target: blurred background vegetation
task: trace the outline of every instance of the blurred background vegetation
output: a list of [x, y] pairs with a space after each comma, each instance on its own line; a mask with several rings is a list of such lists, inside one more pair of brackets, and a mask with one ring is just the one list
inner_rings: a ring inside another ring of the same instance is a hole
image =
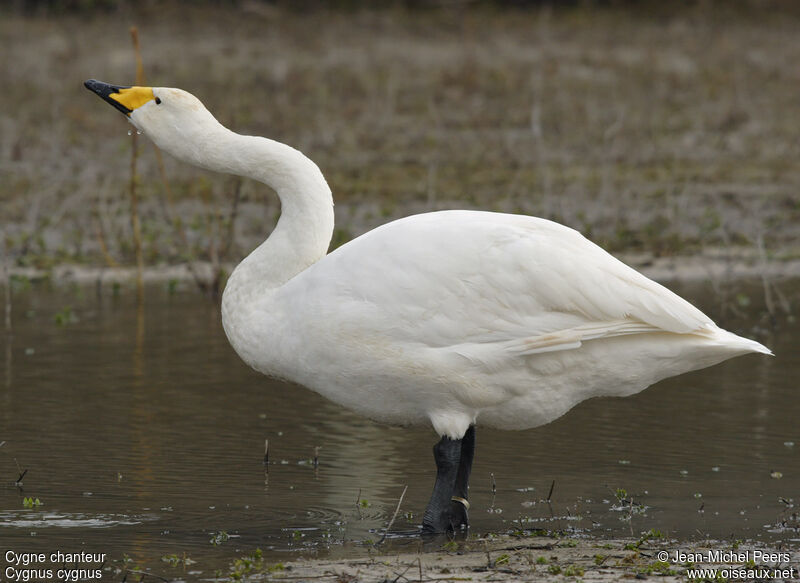
[[[699, 7], [710, 9], [740, 12], [744, 10], [788, 10], [797, 9], [797, 2], [790, 0], [686, 0], [682, 2], [659, 2], [655, 0], [181, 0], [180, 4], [193, 7], [210, 6], [238, 9], [249, 4], [262, 4], [289, 10], [296, 9], [330, 9], [334, 10], [395, 9], [432, 10], [470, 7], [493, 8], [539, 8], [544, 6], [555, 9], [562, 8], [605, 8], [610, 7], [644, 9], [650, 11], [675, 13]], [[115, 11], [131, 7], [137, 9], [158, 9], [168, 4], [179, 3], [158, 0], [0, 0], [0, 5], [28, 14], [106, 11]]]
[[[448, 208], [474, 208], [545, 216], [575, 227], [609, 250], [659, 256], [694, 254], [715, 249], [757, 253], [774, 260], [798, 258], [800, 160], [800, 10], [796, 2], [773, 0], [668, 3], [575, 0], [571, 2], [421, 0], [312, 2], [59, 0], [0, 2], [3, 90], [0, 94], [0, 226], [12, 265], [48, 269], [58, 264], [129, 265], [133, 263], [130, 198], [132, 137], [125, 119], [82, 87], [86, 78], [133, 85], [136, 69], [129, 28], [138, 26], [147, 85], [177, 86], [196, 94], [224, 124], [239, 132], [269, 136], [299, 148], [320, 165], [334, 190], [337, 220], [334, 246], [389, 220], [417, 212]], [[278, 200], [261, 185], [200, 171], [164, 157], [163, 165], [146, 139], [139, 139], [136, 177], [145, 264], [152, 266], [198, 261], [223, 265], [237, 260], [268, 234], [279, 214]]]

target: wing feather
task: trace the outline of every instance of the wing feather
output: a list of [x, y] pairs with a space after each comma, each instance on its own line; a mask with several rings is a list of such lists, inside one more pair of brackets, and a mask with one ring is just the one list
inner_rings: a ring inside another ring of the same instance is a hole
[[628, 267], [574, 230], [548, 220], [525, 216], [473, 211], [444, 211], [413, 216], [386, 224], [342, 246], [285, 286], [281, 293], [293, 294], [306, 310], [314, 304], [314, 289], [336, 290], [336, 301], [319, 302], [319, 317], [344, 330], [374, 330], [376, 336], [389, 335], [394, 343], [420, 344], [435, 348], [490, 344], [506, 354], [522, 356], [577, 348], [584, 342], [604, 337], [660, 331], [689, 333], [715, 326], [702, 312], [672, 292]]

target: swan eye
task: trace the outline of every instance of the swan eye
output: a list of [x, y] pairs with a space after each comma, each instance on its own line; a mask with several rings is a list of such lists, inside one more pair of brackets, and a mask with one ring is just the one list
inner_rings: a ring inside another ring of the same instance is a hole
[[161, 100], [160, 97], [155, 97], [155, 103], [157, 104], [161, 104]]

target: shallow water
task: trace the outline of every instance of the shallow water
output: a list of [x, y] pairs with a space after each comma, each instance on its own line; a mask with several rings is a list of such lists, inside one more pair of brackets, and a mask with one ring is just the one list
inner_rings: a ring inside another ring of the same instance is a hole
[[[115, 296], [110, 290], [17, 288], [13, 297], [13, 336], [0, 340], [0, 490], [0, 550], [22, 552], [103, 552], [117, 565], [126, 554], [133, 564], [172, 576], [211, 577], [235, 558], [260, 546], [270, 561], [286, 560], [298, 554], [349, 554], [380, 536], [405, 485], [409, 487], [393, 530], [408, 531], [418, 523], [433, 484], [432, 429], [386, 427], [358, 417], [303, 388], [261, 377], [243, 365], [226, 342], [215, 306], [189, 289], [172, 295], [160, 288], [149, 289], [142, 312], [129, 291]], [[773, 331], [754, 330], [759, 293], [757, 286], [745, 292], [754, 300], [744, 308], [751, 316], [721, 323], [765, 343], [778, 355], [774, 358], [752, 355], [666, 381], [628, 399], [597, 399], [585, 402], [551, 425], [520, 433], [479, 429], [471, 492], [473, 532], [542, 528], [593, 537], [637, 534], [654, 528], [677, 538], [800, 539], [788, 505], [800, 490], [800, 428], [798, 328], [783, 317]], [[721, 317], [719, 300], [702, 287], [672, 287], [716, 318]], [[170, 567], [161, 557], [183, 554], [198, 562], [187, 567]], [[614, 492], [622, 487], [635, 506], [619, 504]], [[800, 286], [785, 284], [781, 290], [795, 299]], [[24, 508], [24, 497], [39, 498], [41, 507]], [[270, 465], [263, 466], [264, 441], [270, 442]], [[12, 484], [25, 469], [21, 488]], [[402, 539], [394, 544], [417, 544], [415, 539]], [[319, 466], [312, 464], [318, 446]], [[544, 502], [552, 485], [551, 503]]]

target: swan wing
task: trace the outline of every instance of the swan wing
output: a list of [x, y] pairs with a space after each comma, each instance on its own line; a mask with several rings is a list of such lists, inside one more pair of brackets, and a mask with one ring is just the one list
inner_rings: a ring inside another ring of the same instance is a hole
[[574, 230], [548, 220], [524, 216], [472, 211], [445, 211], [412, 216], [386, 224], [342, 246], [283, 288], [305, 307], [316, 306], [317, 318], [333, 319], [345, 329], [369, 330], [400, 343], [420, 343], [436, 348], [491, 345], [510, 354], [525, 355], [576, 348], [584, 341], [605, 337], [659, 331], [683, 334], [714, 328], [713, 322], [694, 306], [611, 256]]
[[573, 230], [549, 221], [531, 217], [470, 211], [448, 211], [411, 216], [385, 225], [345, 244], [277, 290], [280, 317], [273, 322], [287, 330], [272, 330], [274, 338], [285, 338], [270, 357], [280, 373], [374, 419], [404, 423], [429, 419], [438, 433], [457, 439], [480, 414], [483, 423], [500, 428], [527, 428], [552, 421], [580, 401], [597, 395], [630, 395], [663, 378], [710, 365], [745, 352], [770, 352], [758, 343], [719, 329], [706, 315], [680, 297], [628, 267]]

